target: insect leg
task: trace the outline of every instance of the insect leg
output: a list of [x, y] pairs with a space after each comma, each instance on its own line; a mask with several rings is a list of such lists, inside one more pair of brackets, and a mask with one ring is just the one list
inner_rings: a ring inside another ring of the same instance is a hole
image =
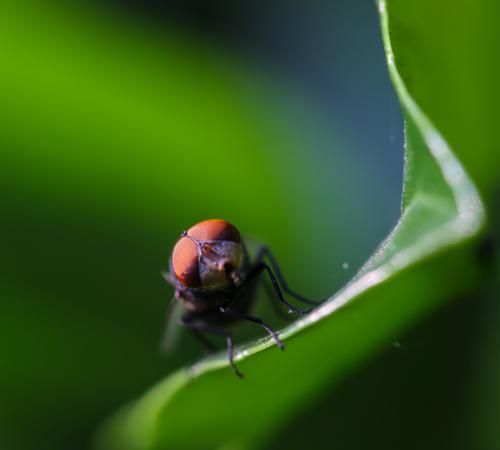
[[289, 317], [278, 304], [276, 304], [274, 295], [274, 291], [272, 290], [270, 285], [268, 284], [267, 280], [262, 280], [262, 285], [265, 291], [266, 296], [275, 314], [280, 318], [286, 321], [289, 321]]
[[242, 241], [241, 244], [242, 251], [243, 257], [243, 263], [249, 263], [250, 261], [250, 255], [244, 241]]
[[257, 252], [256, 257], [256, 262], [258, 263], [263, 261], [264, 257], [268, 258], [273, 269], [284, 291], [294, 298], [307, 304], [313, 305], [317, 305], [321, 304], [324, 300], [319, 301], [310, 299], [307, 298], [289, 288], [285, 280], [278, 263], [274, 256], [268, 247], [262, 245]]
[[181, 324], [188, 329], [193, 330], [199, 333], [208, 333], [226, 337], [227, 350], [229, 362], [231, 367], [236, 375], [241, 379], [244, 375], [238, 370], [234, 362], [234, 347], [232, 335], [230, 332], [220, 328], [211, 326], [201, 323], [194, 321], [192, 315], [186, 315], [181, 318]]
[[276, 332], [268, 325], [264, 321], [259, 318], [244, 314], [236, 312], [224, 307], [220, 307], [219, 309], [222, 313], [234, 318], [245, 320], [258, 324], [264, 328], [267, 332], [273, 339], [278, 347], [282, 350], [284, 350], [285, 346], [279, 338]]
[[254, 266], [249, 272], [245, 280], [245, 284], [261, 274], [264, 270], [267, 272], [270, 279], [273, 287], [275, 291], [278, 296], [280, 302], [288, 307], [291, 312], [295, 312], [301, 314], [306, 314], [311, 310], [303, 310], [293, 305], [286, 301], [281, 290], [277, 280], [273, 272], [269, 266], [265, 262], [260, 262]]
[[233, 360], [234, 350], [233, 339], [231, 334], [227, 334], [226, 337], [226, 342], [229, 361], [232, 368], [234, 372], [239, 378], [243, 378], [244, 376], [238, 369], [235, 364]]

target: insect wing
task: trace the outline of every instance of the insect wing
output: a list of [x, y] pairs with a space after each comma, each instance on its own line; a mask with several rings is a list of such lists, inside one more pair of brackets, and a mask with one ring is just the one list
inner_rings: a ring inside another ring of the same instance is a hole
[[182, 304], [174, 298], [173, 298], [167, 310], [167, 314], [165, 326], [161, 342], [161, 350], [166, 353], [171, 353], [175, 348], [178, 344], [180, 340], [181, 332], [182, 327], [178, 326], [183, 312]]

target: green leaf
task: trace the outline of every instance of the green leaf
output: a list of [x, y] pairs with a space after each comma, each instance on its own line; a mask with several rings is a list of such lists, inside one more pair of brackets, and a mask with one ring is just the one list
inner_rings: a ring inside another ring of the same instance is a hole
[[255, 448], [267, 439], [283, 423], [302, 408], [320, 397], [323, 390], [335, 384], [355, 366], [391, 342], [394, 337], [437, 308], [454, 295], [475, 284], [481, 275], [481, 269], [475, 264], [473, 238], [479, 234], [485, 220], [484, 209], [477, 190], [445, 139], [412, 96], [400, 74], [393, 51], [385, 1], [379, 1], [379, 7], [388, 67], [404, 113], [406, 137], [405, 156], [404, 198], [400, 222], [354, 279], [317, 309], [282, 330], [280, 334], [287, 346], [286, 352], [280, 353], [267, 338], [237, 348], [236, 361], [247, 377], [242, 381], [237, 379], [228, 367], [226, 355], [222, 353], [171, 374], [136, 401], [111, 418], [98, 435], [96, 446], [103, 449], [130, 450], [160, 449]]
[[[500, 94], [498, 87], [499, 73], [500, 33], [498, 22], [500, 3], [494, 0], [462, 1], [457, 2], [422, 0], [421, 1], [389, 2], [390, 35], [395, 55], [395, 60], [407, 87], [423, 110], [431, 117], [475, 182], [486, 204], [490, 223], [489, 234], [496, 239], [490, 242], [490, 253], [496, 247], [496, 279], [486, 279], [469, 295], [477, 318], [478, 337], [473, 347], [474, 353], [469, 364], [472, 383], [469, 391], [462, 395], [461, 428], [454, 433], [452, 448], [462, 441], [467, 448], [488, 449], [498, 445], [498, 423], [500, 391], [499, 379], [500, 367], [498, 348], [500, 341], [500, 311], [498, 304], [500, 289], [500, 263], [498, 247], [500, 224], [500, 179], [499, 175], [500, 155], [496, 133], [498, 125]], [[440, 441], [440, 448], [447, 444]]]
[[498, 122], [498, 59], [494, 57], [500, 50], [500, 32], [497, 25], [497, 19], [500, 13], [500, 4], [494, 0], [464, 1], [457, 2], [424, 0], [404, 2], [389, 1], [390, 34], [396, 62], [405, 83], [422, 110], [434, 121], [437, 128], [446, 139], [473, 179], [488, 205], [498, 189], [498, 164], [500, 160], [500, 152], [495, 151], [496, 141], [492, 134]]

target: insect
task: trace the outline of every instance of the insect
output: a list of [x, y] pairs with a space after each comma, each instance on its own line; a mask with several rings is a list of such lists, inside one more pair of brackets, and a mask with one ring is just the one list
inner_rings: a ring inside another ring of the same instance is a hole
[[239, 377], [243, 376], [234, 363], [234, 346], [230, 326], [237, 321], [249, 321], [261, 326], [271, 337], [280, 349], [284, 349], [284, 345], [275, 331], [263, 320], [248, 314], [253, 298], [255, 283], [262, 274], [267, 274], [276, 295], [277, 300], [292, 313], [303, 314], [311, 311], [302, 309], [288, 302], [283, 295], [283, 291], [292, 297], [306, 304], [314, 306], [320, 303], [302, 296], [289, 288], [273, 255], [266, 246], [260, 246], [252, 260], [237, 228], [225, 220], [219, 219], [212, 219], [200, 222], [183, 232], [173, 249], [170, 260], [170, 271], [162, 274], [166, 281], [174, 287], [175, 293], [172, 305], [180, 307], [179, 324], [190, 330], [208, 350], [213, 351], [214, 347], [205, 335], [210, 334], [225, 337], [229, 362], [235, 374]]

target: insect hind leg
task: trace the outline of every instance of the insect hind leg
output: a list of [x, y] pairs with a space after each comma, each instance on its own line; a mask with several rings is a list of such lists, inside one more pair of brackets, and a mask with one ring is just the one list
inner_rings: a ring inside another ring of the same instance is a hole
[[279, 265], [276, 259], [270, 250], [267, 246], [261, 246], [258, 250], [255, 259], [257, 263], [263, 262], [266, 256], [269, 261], [271, 266], [283, 290], [292, 297], [304, 303], [309, 305], [316, 306], [324, 302], [324, 300], [316, 300], [310, 299], [298, 293], [290, 288], [287, 283], [283, 275]]

